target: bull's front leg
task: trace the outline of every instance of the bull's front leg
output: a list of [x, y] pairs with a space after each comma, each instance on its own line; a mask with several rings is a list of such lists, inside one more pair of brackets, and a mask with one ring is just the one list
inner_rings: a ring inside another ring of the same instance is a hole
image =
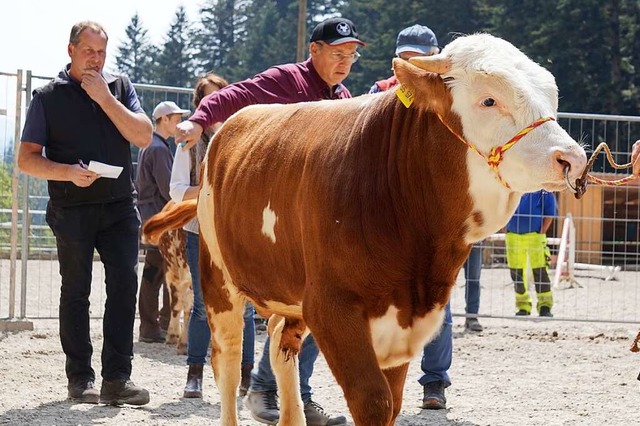
[[348, 292], [343, 292], [331, 285], [326, 285], [320, 280], [314, 279], [314, 294], [306, 293], [303, 305], [303, 316], [338, 383], [342, 388], [350, 411], [356, 426], [388, 426], [393, 419], [394, 407], [394, 396], [378, 363], [372, 344], [369, 324], [363, 311], [357, 302], [358, 296]]

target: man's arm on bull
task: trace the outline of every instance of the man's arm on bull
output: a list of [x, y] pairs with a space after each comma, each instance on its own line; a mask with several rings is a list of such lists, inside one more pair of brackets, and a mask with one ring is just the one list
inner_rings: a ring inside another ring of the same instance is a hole
[[178, 134], [175, 143], [188, 142], [182, 149], [188, 149], [200, 138], [202, 131], [214, 123], [222, 122], [241, 109], [247, 106], [257, 104], [288, 103], [300, 100], [294, 80], [285, 70], [273, 67], [249, 79], [232, 84], [203, 98], [194, 114], [187, 120], [177, 125]]

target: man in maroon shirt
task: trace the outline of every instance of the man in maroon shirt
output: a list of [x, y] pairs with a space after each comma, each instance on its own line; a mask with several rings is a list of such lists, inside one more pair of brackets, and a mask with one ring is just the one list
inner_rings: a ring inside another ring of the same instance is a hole
[[[188, 120], [178, 124], [176, 143], [187, 142], [183, 149], [189, 149], [200, 137], [204, 129], [217, 122], [222, 122], [245, 106], [257, 104], [290, 103], [350, 98], [351, 94], [341, 82], [349, 75], [352, 65], [360, 57], [356, 47], [366, 44], [359, 40], [356, 28], [350, 20], [343, 18], [330, 18], [317, 25], [312, 32], [309, 49], [310, 58], [304, 62], [274, 66], [250, 79], [232, 84], [204, 98], [195, 112]], [[277, 424], [279, 417], [277, 402], [277, 386], [269, 362], [268, 339], [258, 367], [252, 374], [251, 383], [245, 402], [255, 420], [266, 424]], [[310, 335], [303, 344], [299, 361], [301, 393], [307, 426], [343, 425], [347, 422], [344, 416], [331, 417], [312, 399], [309, 381], [319, 349]]]

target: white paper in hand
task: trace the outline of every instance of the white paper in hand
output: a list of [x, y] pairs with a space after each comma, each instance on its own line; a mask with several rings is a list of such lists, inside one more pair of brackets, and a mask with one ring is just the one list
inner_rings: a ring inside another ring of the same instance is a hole
[[122, 171], [124, 167], [110, 165], [95, 161], [89, 161], [88, 170], [89, 170], [105, 178], [117, 179]]

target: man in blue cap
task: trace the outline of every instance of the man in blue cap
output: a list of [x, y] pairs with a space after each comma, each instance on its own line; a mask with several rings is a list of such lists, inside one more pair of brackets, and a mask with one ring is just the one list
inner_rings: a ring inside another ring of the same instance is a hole
[[[417, 24], [402, 30], [397, 37], [395, 54], [398, 57], [405, 60], [415, 56], [430, 56], [440, 52], [440, 48], [436, 36], [430, 28]], [[384, 91], [393, 86], [399, 84], [395, 76], [391, 76], [390, 78], [376, 82], [368, 93], [376, 93]]]

